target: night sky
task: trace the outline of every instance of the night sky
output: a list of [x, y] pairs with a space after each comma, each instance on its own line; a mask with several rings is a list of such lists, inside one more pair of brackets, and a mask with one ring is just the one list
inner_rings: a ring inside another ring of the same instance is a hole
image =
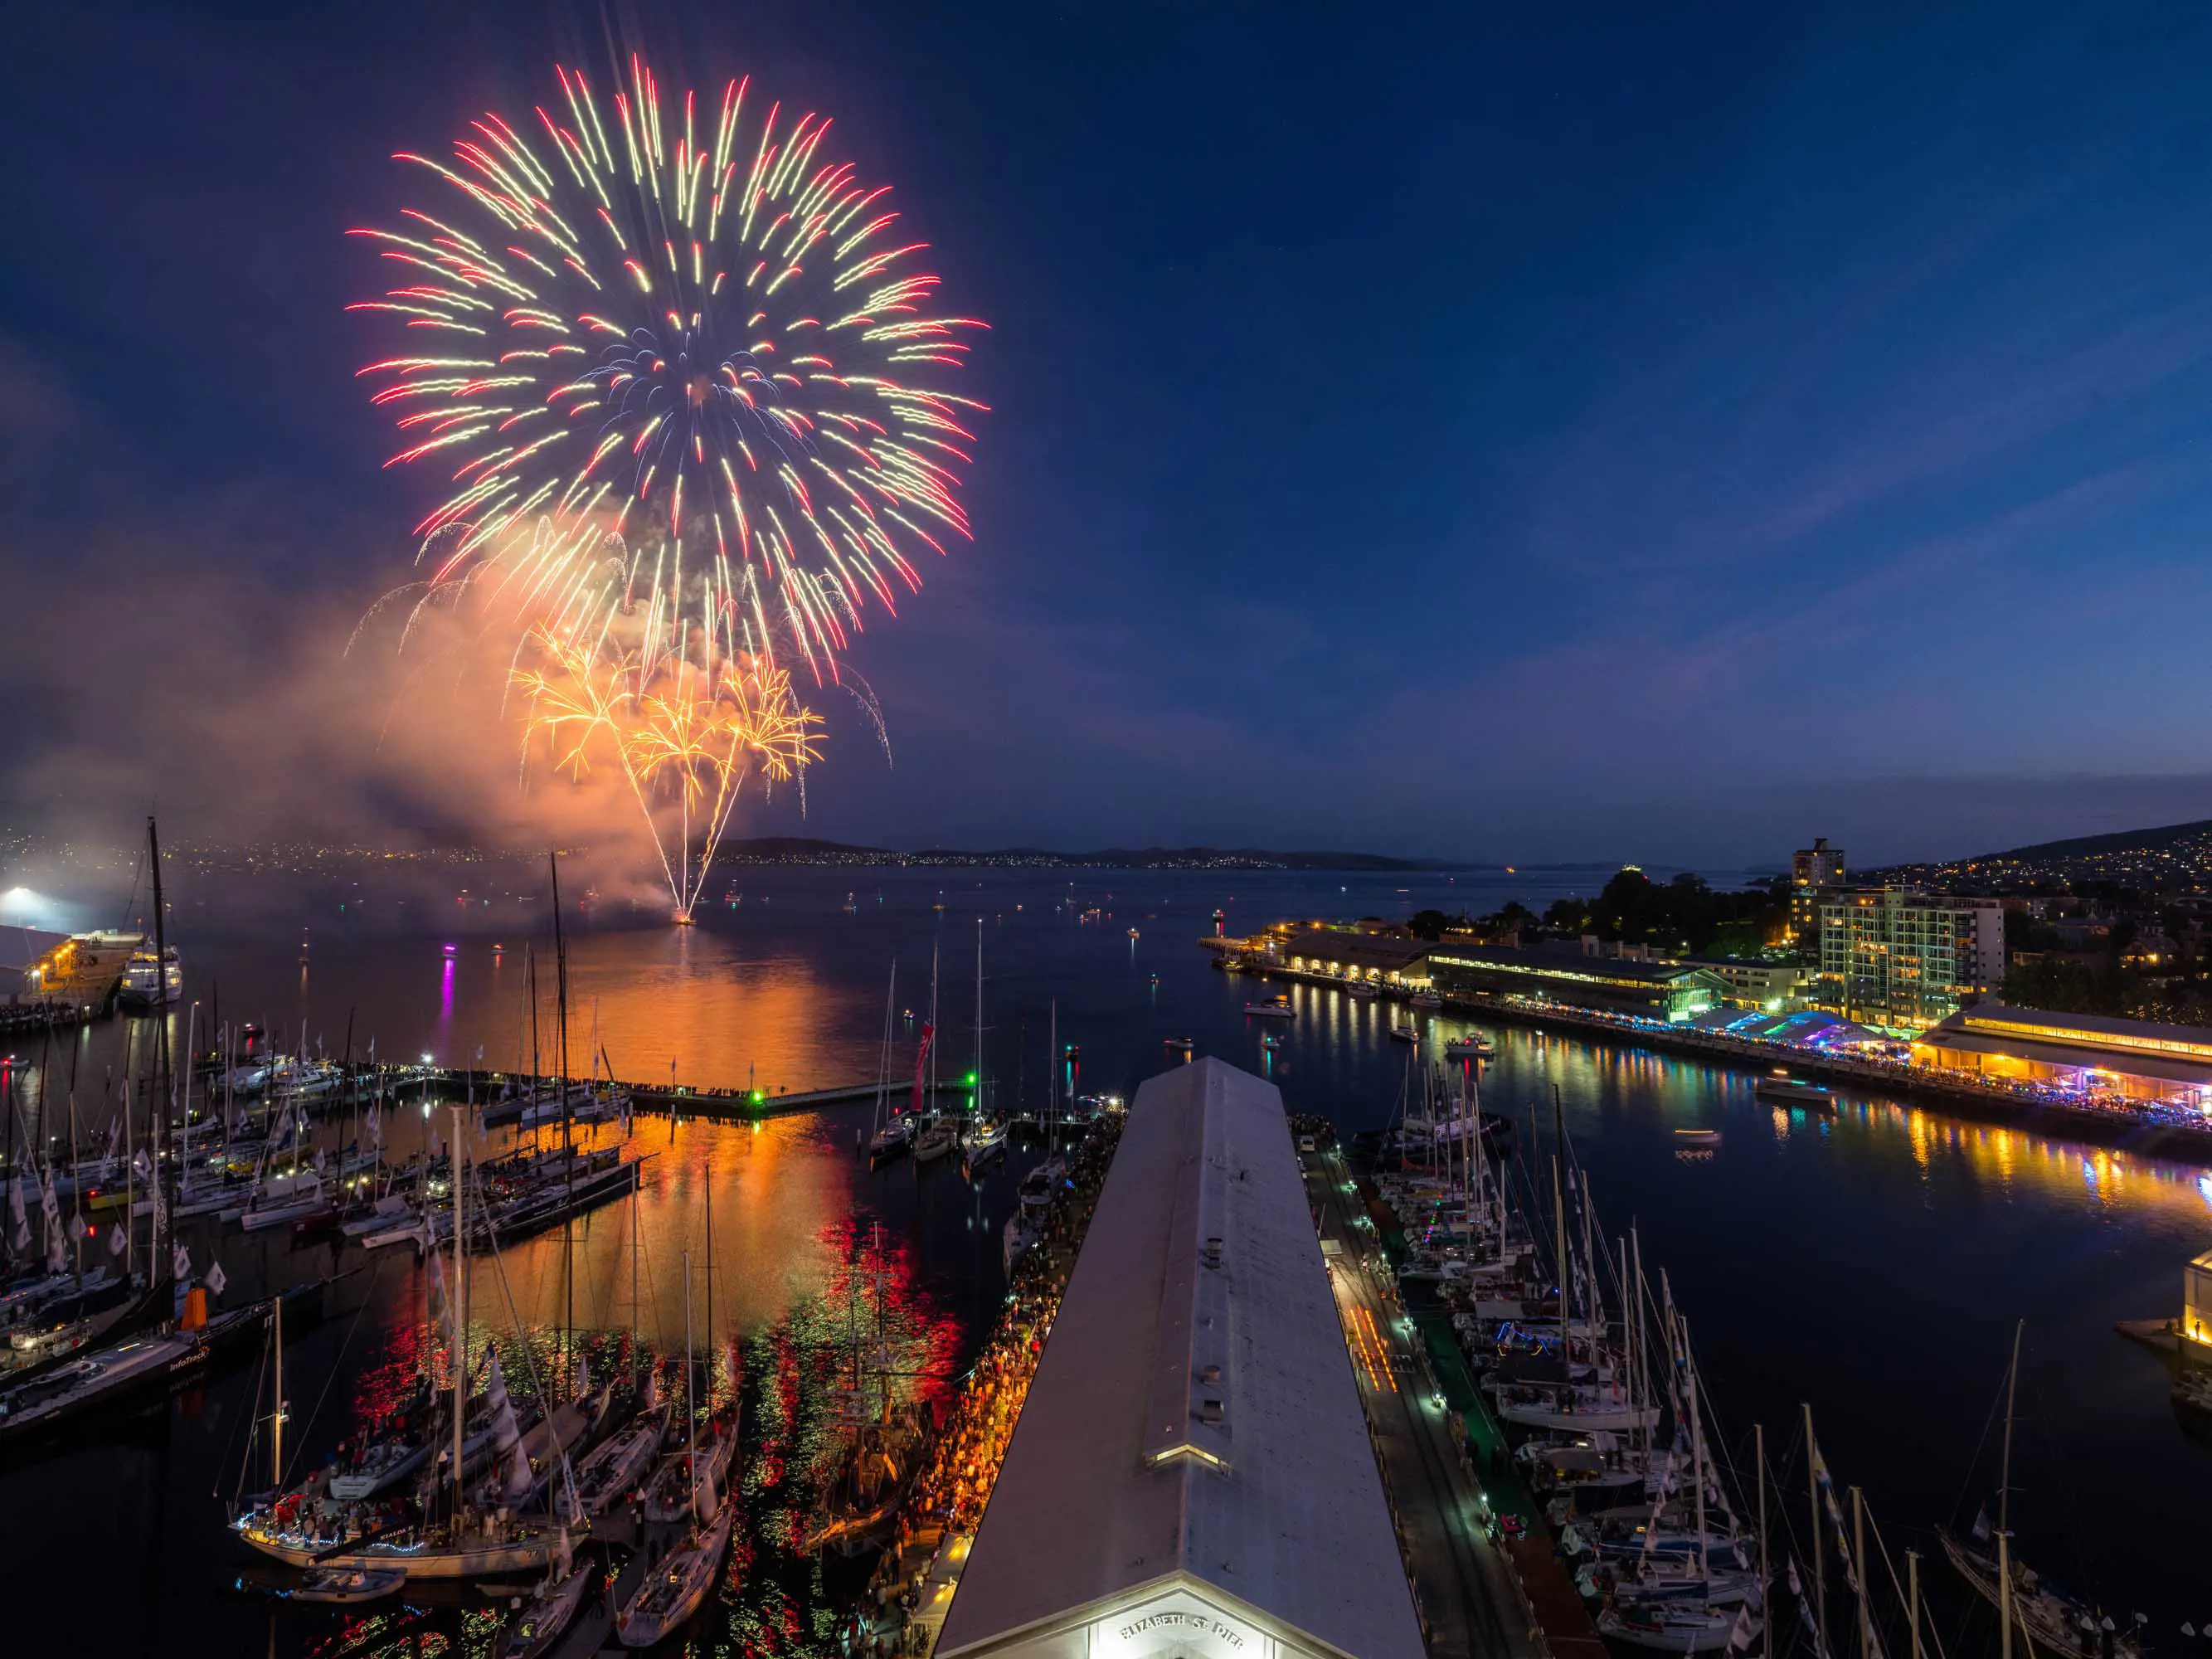
[[1865, 863], [2212, 815], [2201, 638], [2212, 599], [2212, 15], [2195, 9], [1738, 8], [824, 3], [672, 7], [51, 6], [11, 12], [0, 96], [0, 449], [1, 788], [7, 822], [64, 830], [126, 820], [157, 793], [191, 827], [246, 836], [330, 811], [316, 830], [449, 827], [469, 812], [420, 753], [380, 774], [350, 738], [302, 740], [351, 619], [405, 574], [435, 477], [380, 468], [392, 442], [352, 373], [383, 343], [345, 305], [374, 287], [374, 262], [342, 233], [431, 195], [390, 153], [443, 150], [471, 116], [551, 100], [552, 64], [641, 47], [672, 85], [748, 73], [780, 99], [836, 116], [832, 147], [890, 182], [958, 311], [988, 319], [966, 387], [992, 405], [965, 495], [977, 533], [852, 655], [883, 702], [892, 759], [840, 708], [802, 819], [787, 792], [744, 828], [907, 845], [1237, 843], [1488, 858], [1770, 863], [1820, 831]]

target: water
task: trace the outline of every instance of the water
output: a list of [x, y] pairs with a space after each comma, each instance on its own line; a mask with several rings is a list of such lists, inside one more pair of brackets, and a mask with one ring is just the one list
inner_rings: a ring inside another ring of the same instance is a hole
[[[1861, 1485], [1897, 1550], [1941, 1522], [1966, 1522], [1995, 1480], [1994, 1439], [1974, 1472], [2016, 1318], [2028, 1319], [2013, 1512], [2022, 1550], [2053, 1577], [2172, 1627], [2209, 1614], [2200, 1501], [2212, 1454], [2179, 1431], [2159, 1359], [2113, 1334], [2113, 1321], [2175, 1311], [2182, 1266], [2212, 1235], [2212, 1180], [2202, 1170], [1967, 1124], [1889, 1101], [1853, 1097], [1831, 1121], [1758, 1103], [1746, 1075], [1613, 1046], [1506, 1027], [1484, 1084], [1489, 1107], [1536, 1120], [1548, 1152], [1553, 1085], [1609, 1233], [1637, 1224], [1648, 1267], [1664, 1267], [1691, 1323], [1728, 1444], [1762, 1421], [1778, 1451], [1808, 1402], [1838, 1483]], [[908, 1079], [939, 951], [942, 1076], [974, 1066], [977, 920], [986, 957], [984, 1070], [1007, 1105], [1042, 1099], [1054, 1006], [1085, 1091], [1127, 1091], [1169, 1063], [1169, 1037], [1274, 1077], [1291, 1109], [1327, 1113], [1349, 1131], [1388, 1121], [1407, 1064], [1387, 1008], [1302, 988], [1272, 1054], [1240, 1011], [1253, 982], [1213, 972], [1194, 942], [1221, 908], [1233, 933], [1283, 916], [1392, 916], [1595, 890], [1605, 872], [1423, 878], [1211, 872], [881, 872], [747, 869], [696, 929], [672, 930], [647, 906], [597, 902], [571, 928], [570, 1069], [599, 1052], [619, 1077], [797, 1090], [876, 1078], [889, 966], [898, 959], [892, 1074]], [[704, 1192], [714, 1192], [715, 1326], [733, 1338], [749, 1465], [743, 1547], [706, 1635], [754, 1653], [819, 1650], [840, 1587], [783, 1547], [827, 1433], [821, 1413], [853, 1297], [854, 1254], [882, 1229], [900, 1338], [924, 1390], [956, 1376], [999, 1303], [999, 1232], [1033, 1147], [969, 1187], [954, 1169], [866, 1170], [852, 1154], [865, 1105], [742, 1127], [641, 1118], [637, 1139], [653, 1158], [638, 1207], [641, 1323], [647, 1342], [681, 1346], [684, 1251], [704, 1261]], [[180, 876], [172, 884], [199, 1022], [252, 1018], [325, 1048], [399, 1056], [508, 1066], [530, 1045], [526, 946], [549, 931], [530, 873], [474, 868], [379, 878]], [[258, 1378], [250, 1361], [129, 1426], [0, 1475], [12, 1582], [47, 1589], [11, 1599], [11, 1629], [33, 1643], [100, 1636], [118, 1650], [304, 1651], [337, 1628], [326, 1616], [279, 1614], [224, 1591], [246, 1559], [221, 1530]], [[195, 1238], [195, 1261], [216, 1249], [235, 1289], [366, 1262], [342, 1294], [354, 1308], [295, 1345], [287, 1385], [309, 1456], [325, 1453], [356, 1407], [406, 1370], [420, 1334], [422, 1285], [411, 1260], [290, 1252], [289, 1237]], [[620, 1328], [631, 1322], [629, 1212], [612, 1208], [579, 1230], [573, 1297], [580, 1328]], [[478, 1278], [478, 1316], [545, 1328], [569, 1303], [558, 1235], [510, 1252], [496, 1305]], [[99, 1118], [100, 1079], [147, 1027], [98, 1027], [76, 1056], [81, 1114]], [[489, 1620], [447, 1610], [434, 1629], [471, 1650], [489, 1638]], [[66, 1085], [69, 1052], [18, 1041], [18, 1059]], [[550, 959], [540, 955], [538, 1047], [556, 1048]], [[1725, 1131], [1711, 1155], [1680, 1153], [1671, 1131], [1694, 1123]], [[1987, 1619], [1943, 1636], [1973, 1651], [1991, 1637]], [[38, 1076], [18, 1096], [35, 1113]]]

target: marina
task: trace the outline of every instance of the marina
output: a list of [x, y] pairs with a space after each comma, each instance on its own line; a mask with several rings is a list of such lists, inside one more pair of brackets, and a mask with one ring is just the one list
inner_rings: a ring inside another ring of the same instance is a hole
[[[1290, 1016], [1247, 1036], [1237, 976], [1212, 974], [1188, 947], [1170, 948], [1178, 929], [1144, 928], [1160, 953], [1129, 967], [1127, 940], [1053, 908], [1050, 888], [1014, 880], [977, 896], [1001, 966], [991, 981], [1020, 988], [990, 994], [985, 1044], [1007, 1130], [994, 1148], [963, 1130], [944, 1158], [872, 1159], [866, 1154], [879, 1085], [839, 1090], [847, 1097], [793, 1111], [632, 1113], [575, 1128], [580, 1154], [617, 1147], [626, 1163], [642, 1159], [634, 1195], [619, 1191], [605, 1204], [511, 1244], [467, 1255], [477, 1288], [471, 1322], [543, 1379], [567, 1374], [563, 1355], [572, 1321], [597, 1391], [614, 1384], [605, 1421], [571, 1452], [580, 1489], [592, 1469], [592, 1504], [611, 1486], [610, 1464], [642, 1456], [649, 1419], [626, 1415], [634, 1262], [645, 1351], [659, 1356], [659, 1398], [647, 1411], [670, 1408], [683, 1369], [683, 1251], [704, 1255], [703, 1171], [713, 1176], [716, 1322], [729, 1339], [714, 1364], [736, 1402], [725, 1613], [700, 1618], [765, 1619], [776, 1604], [817, 1606], [831, 1622], [850, 1620], [857, 1605], [924, 1607], [959, 1583], [959, 1528], [883, 1509], [909, 1488], [896, 1481], [871, 1499], [822, 1510], [851, 1440], [852, 1401], [892, 1399], [896, 1418], [912, 1401], [940, 1424], [957, 1421], [969, 1356], [993, 1352], [1006, 1306], [1000, 1285], [1050, 1232], [1051, 1135], [1089, 1133], [1075, 1103], [1095, 1121], [1101, 1094], [1133, 1098], [1135, 1085], [1162, 1068], [1162, 1035], [1222, 1053], [1285, 1090], [1285, 1103], [1313, 1115], [1295, 1136], [1334, 1267], [1348, 1364], [1366, 1410], [1404, 1533], [1414, 1596], [1431, 1643], [1472, 1649], [1544, 1628], [1546, 1640], [1568, 1652], [1595, 1636], [1595, 1618], [1557, 1554], [1534, 1496], [1517, 1494], [1522, 1465], [1491, 1463], [1486, 1438], [1525, 1432], [1488, 1409], [1439, 1305], [1455, 1272], [1444, 1248], [1431, 1278], [1402, 1278], [1357, 1189], [1378, 1136], [1407, 1148], [1437, 1143], [1404, 1127], [1409, 1067], [1458, 1075], [1466, 1062], [1445, 1057], [1460, 1034], [1486, 1036], [1495, 1058], [1480, 1061], [1482, 1092], [1478, 1143], [1495, 1159], [1501, 1139], [1549, 1150], [1552, 1085], [1558, 1084], [1577, 1158], [1600, 1201], [1626, 1183], [1646, 1250], [1668, 1267], [1680, 1306], [1700, 1328], [1701, 1366], [1734, 1422], [1755, 1409], [1782, 1424], [1797, 1401], [1741, 1398], [1776, 1339], [1734, 1310], [1737, 1269], [1691, 1244], [1714, 1221], [1705, 1194], [1717, 1176], [1747, 1227], [1790, 1206], [1814, 1228], [1871, 1205], [1896, 1237], [1863, 1240], [1862, 1249], [1911, 1250], [1933, 1261], [1912, 1238], [1958, 1213], [2004, 1226], [1974, 1195], [1985, 1181], [2002, 1181], [2020, 1220], [2040, 1237], [2065, 1216], [2121, 1215], [2149, 1277], [2141, 1292], [2117, 1285], [2069, 1297], [2080, 1309], [2077, 1323], [2048, 1335], [2031, 1326], [2027, 1370], [2054, 1342], [2095, 1361], [2106, 1376], [2094, 1414], [2078, 1419], [2108, 1446], [2115, 1432], [2151, 1437], [2167, 1459], [2204, 1450], [2184, 1435], [2155, 1362], [2132, 1372], [2133, 1356], [2154, 1357], [2112, 1335], [2113, 1320], [2171, 1307], [2178, 1286], [2176, 1263], [2202, 1246], [2193, 1243], [2212, 1208], [2187, 1169], [2039, 1141], [1966, 1121], [1945, 1121], [1913, 1104], [1856, 1098], [1843, 1087], [1831, 1113], [1768, 1101], [1738, 1071], [1702, 1073], [1659, 1054], [1501, 1024], [1483, 1033], [1428, 1009], [1430, 1026], [1408, 1045], [1390, 1038], [1391, 1005], [1354, 1002], [1316, 988], [1291, 988]], [[218, 1261], [249, 1304], [265, 1274], [289, 1283], [304, 1250], [352, 1275], [337, 1288], [334, 1316], [312, 1322], [301, 1316], [287, 1382], [299, 1419], [289, 1426], [303, 1448], [350, 1439], [353, 1413], [343, 1409], [309, 1420], [300, 1401], [307, 1387], [322, 1393], [342, 1351], [349, 1375], [380, 1353], [412, 1352], [422, 1329], [429, 1260], [416, 1232], [402, 1231], [401, 1249], [362, 1247], [375, 1236], [373, 1209], [349, 1239], [342, 1226], [307, 1243], [290, 1226], [246, 1234], [213, 1213], [185, 1223], [196, 1265]], [[934, 887], [915, 882], [901, 921], [886, 904], [884, 923], [849, 957], [818, 956], [817, 1002], [839, 1008], [834, 1036], [817, 1051], [790, 1048], [770, 1067], [795, 1096], [809, 1068], [831, 1078], [911, 1071], [920, 1021], [909, 1024], [896, 996], [890, 1009], [890, 1063], [882, 1060], [886, 1015], [882, 967], [891, 954], [913, 962], [918, 937], [925, 958], [937, 919]], [[246, 1409], [260, 1363], [258, 1340], [180, 1384], [166, 1384], [0, 1474], [0, 1496], [33, 1503], [46, 1472], [71, 1468], [104, 1446], [127, 1443], [157, 1405], [175, 1458], [195, 1443], [179, 1403], [195, 1397], [230, 1401], [222, 1413], [227, 1425], [255, 1414]], [[1948, 1480], [1923, 1479], [1808, 1381], [1831, 1462], [1863, 1480], [1885, 1514], [1941, 1518], [1950, 1508]], [[432, 1173], [391, 1192], [446, 1191], [433, 1152], [452, 1142], [452, 1109], [489, 1091], [488, 1072], [400, 1094], [395, 1080], [383, 1089], [386, 1167]], [[618, 1058], [659, 1017], [647, 1005], [622, 1001], [598, 953], [631, 951], [636, 935], [587, 929], [569, 942], [574, 976], [592, 986], [609, 1051]], [[319, 1608], [369, 1595], [397, 1568], [372, 1551], [313, 1564], [349, 1580], [288, 1584], [276, 1614], [281, 1646], [307, 1639]], [[528, 1583], [545, 1581], [544, 1613], [532, 1613], [536, 1629], [559, 1615], [562, 1596], [574, 1591], [575, 1629], [589, 1629], [594, 1598], [552, 1570], [557, 1530], [483, 1540], [467, 1571], [504, 1560]], [[638, 1533], [618, 1499], [571, 1536], [579, 1571], [618, 1580], [617, 1601], [642, 1581], [626, 1577]], [[344, 1086], [310, 1097], [302, 1169], [319, 1147], [329, 1170], [360, 1132]], [[1914, 1379], [1957, 1420], [1979, 1420], [1996, 1359], [1976, 1348], [1971, 1388], [1916, 1360]], [[544, 1125], [468, 1127], [471, 1158], [529, 1165], [532, 1139], [557, 1146], [561, 1131]], [[868, 1380], [879, 1344], [850, 1340], [854, 1324], [871, 1328], [880, 1317], [891, 1347], [911, 1356], [887, 1395]], [[229, 1491], [236, 1483], [236, 1455], [191, 1476], [194, 1456], [213, 1457], [237, 1437], [228, 1428], [198, 1454], [187, 1454], [173, 1478]], [[187, 1555], [207, 1586], [227, 1584], [247, 1569], [204, 1532]], [[692, 937], [715, 963], [699, 979], [700, 995], [721, 998], [744, 984], [709, 927]], [[728, 1099], [750, 1094], [747, 1071], [759, 1063], [732, 1055], [694, 1075]], [[1898, 1173], [1924, 1168], [1942, 1196], [1934, 1209], [1896, 1207]], [[1169, 887], [1138, 902], [1144, 921], [1162, 908], [1220, 904], [1217, 889]], [[882, 1571], [872, 1542], [847, 1557], [834, 1543], [841, 1529], [889, 1525], [884, 1559], [898, 1565]], [[1812, 1271], [1822, 1306], [1850, 1305], [1856, 1275]], [[404, 1458], [358, 1455], [348, 1492]], [[2031, 1496], [2014, 1525], [2025, 1536], [2057, 1524]], [[822, 924], [798, 913], [805, 884], [788, 889], [794, 944]], [[513, 1002], [487, 1001], [488, 1036], [504, 1024], [512, 1042]], [[1676, 1128], [1725, 1132], [1719, 1146], [1685, 1149]], [[1043, 1060], [1079, 1042], [1081, 1075]], [[482, 972], [483, 947], [464, 941], [453, 961]], [[364, 939], [357, 947], [371, 963], [405, 942]], [[2142, 1405], [2115, 1415], [2111, 1389], [2133, 1389]], [[1432, 1112], [1442, 1124], [1474, 1121], [1457, 1103]], [[270, 1614], [232, 1605], [220, 1617], [250, 1623]], [[1853, 1176], [1832, 1164], [1831, 1151], [1854, 1147]], [[1799, 1353], [1820, 1352], [1810, 1331], [1787, 1339]], [[1154, 1012], [1152, 973], [1176, 999]], [[860, 1355], [858, 1391], [836, 1382]], [[431, 1231], [451, 1273], [450, 1230]], [[165, 1595], [197, 1594], [178, 1571]], [[793, 1540], [817, 1537], [817, 1554], [793, 1551]], [[630, 1210], [637, 1206], [639, 1246], [629, 1246]], [[469, 1006], [465, 981], [455, 997], [457, 1019]], [[703, 1298], [695, 1291], [694, 1326], [704, 1326]], [[773, 1486], [762, 1487], [763, 1469], [786, 1471]], [[395, 1383], [387, 1395], [397, 1410], [409, 1391]], [[785, 1394], [777, 1376], [792, 1371], [796, 1395]], [[1583, 1453], [1552, 1451], [1564, 1469]], [[2063, 1581], [2077, 1586], [2099, 1576], [2073, 1571]], [[999, 1409], [995, 1434], [1019, 1414]], [[35, 1107], [34, 1074], [19, 1098]], [[503, 1276], [494, 1311], [483, 1300]], [[1032, 1213], [1023, 1194], [1034, 1188], [1042, 1206]], [[1420, 1403], [1440, 1392], [1449, 1412]], [[1372, 1375], [1365, 1369], [1363, 1342], [1372, 1341]], [[647, 1066], [611, 1068], [617, 1076], [647, 1073]], [[434, 1117], [422, 1114], [421, 1099], [439, 1103]], [[532, 1390], [514, 1383], [518, 1399], [534, 1402]]]

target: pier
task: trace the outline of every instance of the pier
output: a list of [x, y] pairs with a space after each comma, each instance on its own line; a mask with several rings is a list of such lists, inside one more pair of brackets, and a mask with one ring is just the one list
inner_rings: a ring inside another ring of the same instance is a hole
[[[1486, 1492], [1474, 1464], [1481, 1434], [1470, 1431], [1468, 1415], [1481, 1411], [1470, 1378], [1454, 1389], [1439, 1376], [1422, 1327], [1403, 1305], [1386, 1251], [1340, 1153], [1332, 1151], [1304, 1158], [1309, 1202], [1320, 1218], [1322, 1246], [1356, 1382], [1432, 1659], [1552, 1655], [1559, 1659], [1600, 1659], [1602, 1650], [1595, 1626], [1546, 1545], [1532, 1546], [1528, 1566], [1518, 1571], [1507, 1547], [1492, 1537], [1500, 1493]], [[1534, 1578], [1557, 1578], [1566, 1594], [1535, 1602], [1522, 1582], [1523, 1571]], [[1504, 1507], [1528, 1516], [1534, 1512], [1525, 1498]]]

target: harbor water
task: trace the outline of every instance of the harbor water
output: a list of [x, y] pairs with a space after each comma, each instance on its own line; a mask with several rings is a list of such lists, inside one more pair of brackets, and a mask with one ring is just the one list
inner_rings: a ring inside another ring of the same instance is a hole
[[[1934, 1528], [1969, 1525], [1996, 1481], [1991, 1424], [2016, 1319], [2027, 1319], [2012, 1510], [2016, 1549], [2052, 1580], [2166, 1632], [2212, 1617], [2212, 1534], [2201, 1505], [2212, 1449], [2185, 1437], [2168, 1407], [2166, 1361], [2115, 1335], [2114, 1322], [2177, 1312], [2183, 1264], [2212, 1241], [2212, 1176], [2199, 1167], [2073, 1145], [1846, 1091], [1833, 1118], [1759, 1103], [1750, 1074], [1573, 1035], [1498, 1026], [1482, 1098], [1547, 1159], [1562, 1121], [1608, 1234], [1635, 1233], [1691, 1322], [1725, 1444], [1786, 1443], [1809, 1405], [1838, 1484], [1860, 1486], [1892, 1546], [1934, 1552]], [[1219, 909], [1233, 933], [1283, 917], [1389, 917], [1595, 890], [1607, 872], [1419, 877], [1235, 872], [895, 871], [746, 867], [688, 929], [647, 904], [593, 898], [568, 910], [568, 1070], [780, 1092], [876, 1080], [908, 1090], [937, 961], [939, 1078], [976, 1071], [976, 944], [983, 949], [981, 1072], [1002, 1109], [1034, 1109], [1045, 1097], [1054, 1021], [1081, 1092], [1124, 1094], [1193, 1048], [1273, 1077], [1291, 1109], [1327, 1115], [1347, 1133], [1389, 1123], [1406, 1082], [1410, 1046], [1389, 1038], [1394, 1007], [1296, 986], [1293, 1021], [1247, 1020], [1255, 981], [1215, 971], [1196, 942]], [[872, 1115], [866, 1103], [739, 1125], [640, 1115], [631, 1138], [649, 1160], [639, 1197], [477, 1264], [471, 1311], [485, 1329], [526, 1329], [538, 1353], [562, 1325], [681, 1351], [689, 1252], [696, 1328], [744, 1407], [743, 1528], [723, 1589], [693, 1634], [701, 1651], [830, 1652], [848, 1577], [793, 1550], [815, 1471], [835, 1442], [830, 1401], [851, 1330], [883, 1301], [905, 1387], [925, 1395], [952, 1387], [1002, 1301], [1000, 1236], [1035, 1138], [970, 1183], [953, 1162], [869, 1169], [854, 1149]], [[284, 1048], [496, 1067], [526, 1060], [533, 1043], [549, 1071], [558, 1047], [548, 904], [528, 869], [469, 866], [375, 877], [177, 872], [168, 882], [191, 1000], [168, 1014], [175, 1042], [252, 1019]], [[9, 1631], [32, 1652], [66, 1644], [125, 1653], [333, 1652], [343, 1638], [484, 1650], [498, 1620], [480, 1596], [370, 1621], [270, 1607], [232, 1589], [252, 1558], [224, 1528], [226, 1500], [266, 1481], [247, 1454], [264, 1361], [255, 1355], [138, 1413], [0, 1468], [9, 1583]], [[298, 1455], [319, 1461], [413, 1372], [423, 1339], [425, 1282], [413, 1255], [202, 1227], [185, 1235], [198, 1267], [221, 1261], [230, 1300], [332, 1273], [331, 1315], [288, 1345], [286, 1386]], [[98, 1129], [152, 1030], [145, 1019], [11, 1042], [15, 1101], [25, 1124], [64, 1122], [72, 1069], [80, 1122]], [[1986, 1618], [1940, 1632], [1953, 1653], [1995, 1649]], [[403, 1154], [441, 1120], [398, 1112], [389, 1140]], [[1436, 1060], [1460, 1022], [1433, 1018], [1421, 1049]], [[1721, 1129], [1717, 1147], [1681, 1148], [1682, 1127]], [[880, 1043], [894, 959], [890, 1060]]]

